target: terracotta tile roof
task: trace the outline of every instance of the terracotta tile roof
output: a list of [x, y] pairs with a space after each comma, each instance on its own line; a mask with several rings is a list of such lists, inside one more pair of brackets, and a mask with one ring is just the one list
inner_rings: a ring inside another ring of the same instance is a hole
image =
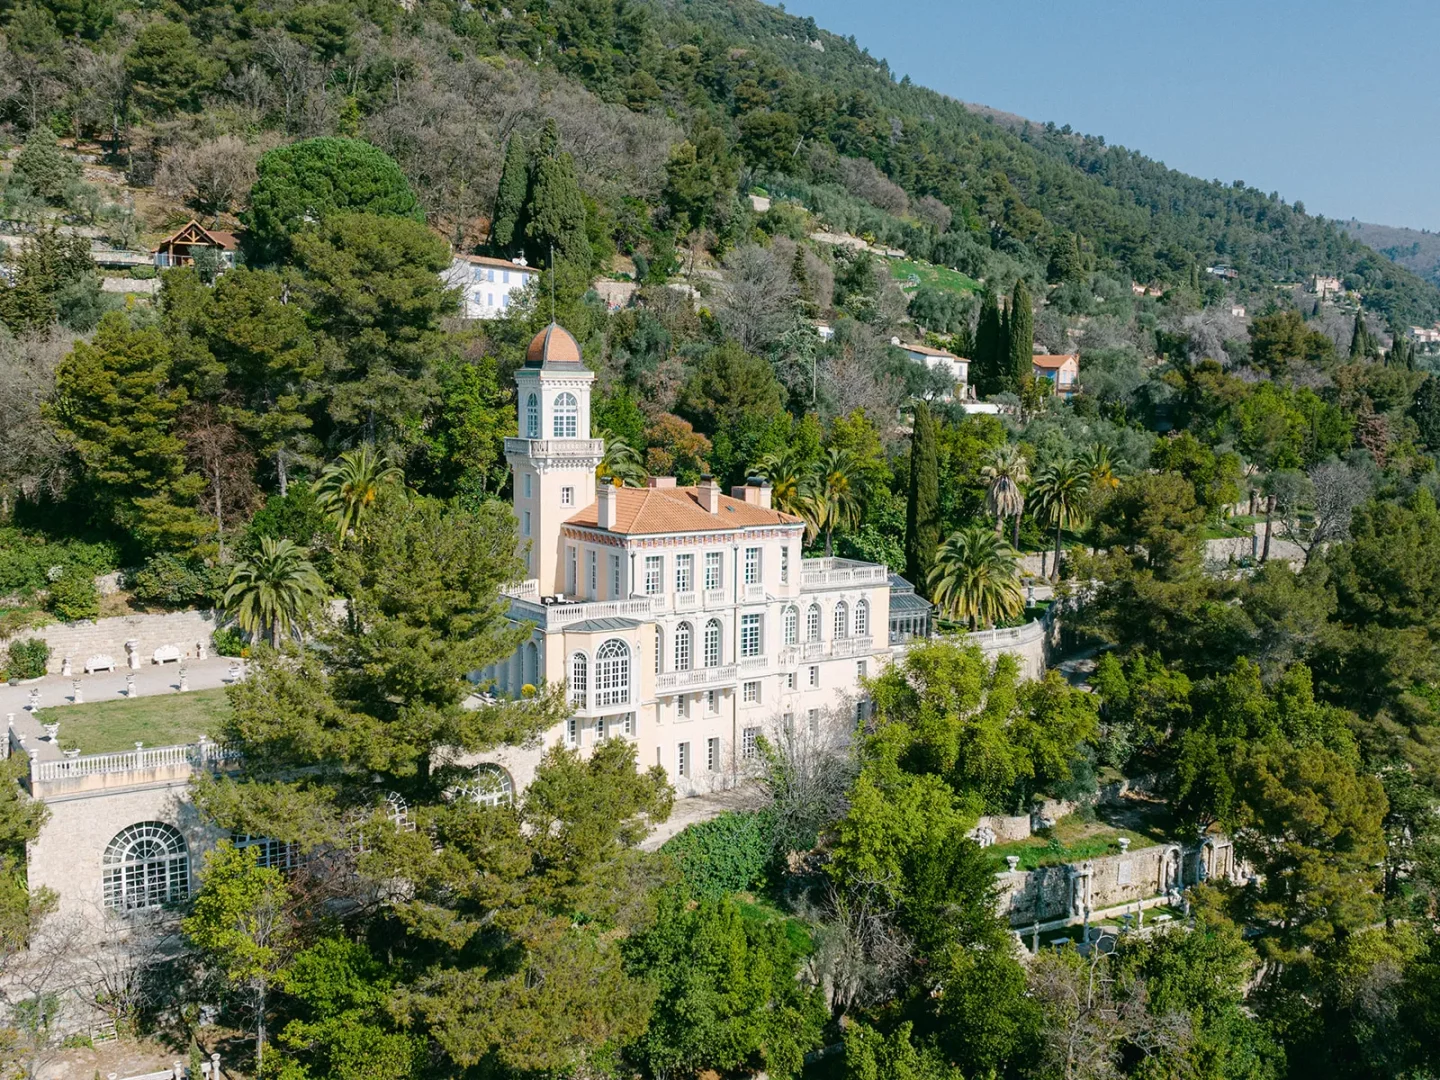
[[1043, 355], [1037, 354], [1032, 357], [1032, 362], [1035, 366], [1048, 369], [1057, 369], [1063, 366], [1068, 362], [1073, 361], [1078, 364], [1078, 354]]
[[576, 339], [564, 328], [553, 322], [534, 336], [527, 350], [525, 366], [531, 368], [565, 365], [577, 366], [581, 364], [581, 351]]
[[942, 357], [947, 357], [965, 362], [969, 361], [949, 351], [918, 344], [902, 344], [898, 347], [905, 351], [927, 356]]
[[[773, 509], [767, 509], [723, 494], [719, 496], [719, 512], [713, 515], [701, 506], [696, 487], [670, 488], [615, 488], [616, 522], [610, 533], [642, 535], [723, 530], [803, 523], [801, 518]], [[572, 525], [598, 527], [598, 502], [578, 512], [567, 521]]]

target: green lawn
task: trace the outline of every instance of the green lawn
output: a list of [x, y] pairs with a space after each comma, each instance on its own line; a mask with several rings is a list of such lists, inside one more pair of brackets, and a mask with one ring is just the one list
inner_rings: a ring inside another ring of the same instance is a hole
[[926, 263], [899, 259], [889, 261], [891, 277], [903, 283], [913, 278], [918, 279], [918, 284], [960, 293], [978, 292], [981, 288], [980, 282], [955, 270]]
[[83, 754], [104, 753], [133, 749], [136, 741], [142, 741], [148, 748], [194, 742], [202, 735], [216, 737], [232, 711], [224, 688], [214, 689], [105, 702], [58, 706], [42, 709], [39, 720], [44, 723], [60, 723], [60, 744], [66, 749], [78, 747]]
[[1020, 857], [1019, 870], [1026, 870], [1119, 854], [1118, 838], [1129, 837], [1131, 851], [1153, 846], [1156, 841], [1142, 833], [1096, 821], [1083, 822], [1078, 815], [1071, 815], [1058, 821], [1048, 835], [1033, 835], [1027, 839], [989, 847], [984, 850], [998, 871], [1006, 868], [1005, 858], [1012, 855]]

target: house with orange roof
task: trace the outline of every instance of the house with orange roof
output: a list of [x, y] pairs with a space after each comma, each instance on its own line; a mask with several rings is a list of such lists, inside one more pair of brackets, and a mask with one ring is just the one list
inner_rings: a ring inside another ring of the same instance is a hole
[[1078, 352], [1070, 354], [1037, 354], [1032, 357], [1032, 371], [1037, 378], [1044, 378], [1052, 382], [1052, 392], [1067, 399], [1073, 396], [1078, 382], [1079, 360]]
[[591, 433], [591, 392], [595, 378], [572, 335], [554, 323], [535, 336], [516, 375], [518, 435], [504, 441], [513, 479], [513, 505], [526, 579], [507, 589], [511, 622], [529, 628], [527, 638], [509, 659], [473, 676], [484, 694], [517, 698], [544, 684], [565, 683], [570, 713], [536, 749], [504, 749], [482, 757], [507, 792], [527, 785], [545, 748], [557, 744], [588, 753], [604, 739], [633, 741], [641, 767], [661, 765], [682, 796], [727, 788], [759, 769], [759, 738], [852, 725], [865, 708], [863, 682], [911, 640], [928, 635], [932, 608], [886, 566], [840, 558], [804, 559], [805, 520], [774, 506], [770, 485], [755, 477], [724, 492], [712, 476], [684, 486], [671, 477], [650, 477], [645, 487], [629, 488], [596, 482], [605, 442]]
[[175, 233], [160, 242], [152, 251], [154, 265], [158, 268], [180, 267], [194, 265], [196, 253], [202, 251], [213, 251], [218, 253], [220, 267], [228, 269], [234, 267], [239, 244], [236, 234], [227, 231], [203, 228], [195, 219], [191, 219], [188, 223]]

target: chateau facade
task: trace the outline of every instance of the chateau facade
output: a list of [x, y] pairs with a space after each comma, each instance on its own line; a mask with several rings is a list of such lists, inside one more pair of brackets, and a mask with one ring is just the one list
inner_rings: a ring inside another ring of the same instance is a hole
[[[661, 765], [681, 796], [726, 787], [754, 766], [760, 736], [782, 725], [819, 727], [827, 708], [865, 709], [860, 683], [910, 639], [928, 633], [931, 607], [882, 565], [839, 559], [803, 559], [804, 521], [773, 506], [769, 485], [754, 479], [726, 494], [708, 475], [696, 486], [678, 486], [673, 478], [653, 477], [641, 490], [595, 483], [605, 445], [590, 433], [590, 398], [593, 378], [572, 335], [554, 323], [536, 336], [516, 377], [519, 437], [507, 439], [520, 548], [530, 576], [510, 592], [510, 618], [533, 626], [532, 636], [509, 660], [480, 674], [483, 685], [511, 697], [543, 682], [567, 681], [571, 714], [545, 741], [585, 749], [610, 736], [634, 740], [640, 766]], [[508, 771], [504, 784], [524, 787], [539, 755], [507, 752], [494, 760]]]

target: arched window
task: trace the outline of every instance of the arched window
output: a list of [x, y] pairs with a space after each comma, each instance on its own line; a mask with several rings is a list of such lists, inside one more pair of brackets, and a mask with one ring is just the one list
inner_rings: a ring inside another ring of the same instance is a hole
[[243, 834], [235, 837], [235, 846], [240, 849], [254, 849], [258, 852], [257, 865], [262, 868], [271, 868], [286, 872], [291, 872], [298, 868], [302, 860], [299, 846], [295, 842], [278, 840], [273, 838]]
[[538, 397], [534, 392], [527, 396], [526, 407], [526, 438], [540, 438], [540, 415]]
[[578, 652], [572, 655], [569, 688], [570, 702], [583, 707], [586, 703], [588, 664], [585, 654]]
[[407, 801], [398, 792], [390, 791], [384, 796], [383, 807], [387, 820], [399, 831], [414, 831], [415, 825], [409, 818]]
[[783, 628], [783, 644], [788, 645], [798, 644], [799, 615], [798, 611], [794, 606], [786, 608], [784, 613]]
[[510, 805], [513, 800], [513, 782], [508, 772], [499, 766], [491, 763], [482, 763], [475, 768], [473, 780], [464, 786], [464, 793], [477, 803], [486, 806]]
[[674, 635], [674, 671], [687, 671], [691, 669], [692, 661], [692, 629], [689, 623], [681, 623], [676, 629]]
[[812, 604], [807, 612], [806, 633], [806, 642], [819, 642], [821, 638], [821, 610], [818, 604]]
[[536, 644], [532, 641], [525, 645], [522, 656], [522, 691], [525, 684], [534, 687], [539, 683], [538, 666], [538, 650]]
[[835, 605], [833, 622], [834, 638], [839, 639], [846, 638], [849, 633], [849, 613], [848, 606], [843, 600]]
[[105, 905], [113, 910], [126, 911], [152, 909], [186, 900], [189, 895], [189, 863], [187, 845], [178, 830], [166, 823], [150, 821], [131, 825], [116, 835], [106, 848], [102, 860], [103, 897]]
[[719, 619], [712, 619], [707, 623], [704, 633], [704, 667], [718, 667], [721, 663], [722, 651], [722, 628]]
[[576, 397], [567, 391], [556, 396], [554, 403], [553, 434], [554, 438], [576, 438], [578, 433], [578, 403]]
[[595, 707], [603, 707], [628, 703], [630, 684], [630, 648], [623, 640], [611, 639], [600, 646], [595, 655]]
[[869, 608], [868, 601], [862, 599], [856, 603], [854, 622], [854, 629], [856, 637], [863, 637], [869, 635]]

